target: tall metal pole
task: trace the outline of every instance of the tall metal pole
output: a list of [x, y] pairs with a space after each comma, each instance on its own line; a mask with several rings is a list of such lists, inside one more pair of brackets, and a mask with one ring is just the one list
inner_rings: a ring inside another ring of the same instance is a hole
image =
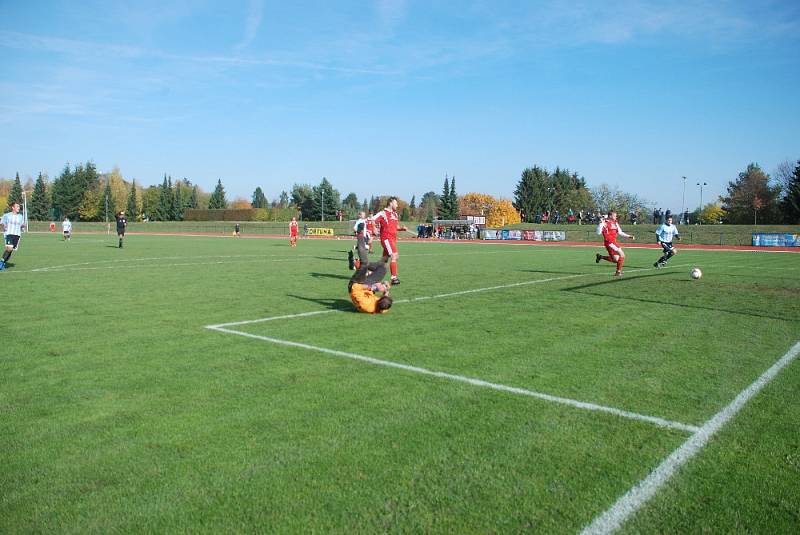
[[683, 185], [682, 206], [680, 218], [679, 220], [683, 222], [683, 224], [687, 224], [686, 223], [684, 216], [685, 212], [685, 198], [686, 180], [687, 180], [685, 176], [682, 177], [683, 181]]
[[703, 187], [709, 185], [705, 182], [701, 182], [703, 183], [698, 182], [697, 184], [700, 188], [700, 206], [698, 220], [699, 224], [702, 224], [702, 217], [701, 217], [703, 206]]

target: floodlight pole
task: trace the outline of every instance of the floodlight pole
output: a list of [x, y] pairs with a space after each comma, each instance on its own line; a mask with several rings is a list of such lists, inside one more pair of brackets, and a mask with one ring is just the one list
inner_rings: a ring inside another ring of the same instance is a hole
[[703, 187], [709, 185], [705, 182], [698, 182], [697, 184], [700, 188], [700, 209], [698, 217], [698, 222], [701, 226], [702, 222], [702, 215], [701, 217], [703, 206]]
[[688, 179], [684, 176], [682, 177], [683, 181], [683, 187], [682, 202], [682, 206], [680, 220], [681, 221], [685, 224], [686, 224], [686, 222], [684, 218], [685, 210], [685, 200], [686, 180]]

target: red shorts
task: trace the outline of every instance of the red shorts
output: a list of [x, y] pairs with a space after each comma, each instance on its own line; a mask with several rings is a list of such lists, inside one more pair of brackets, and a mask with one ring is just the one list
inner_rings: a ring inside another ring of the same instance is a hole
[[398, 252], [396, 242], [396, 238], [388, 238], [380, 240], [383, 247], [383, 257], [388, 257]]
[[291, 231], [290, 233], [290, 237], [297, 237], [298, 235], [297, 231]]
[[616, 256], [621, 256], [624, 254], [621, 247], [616, 243], [605, 243], [605, 247], [611, 257]]

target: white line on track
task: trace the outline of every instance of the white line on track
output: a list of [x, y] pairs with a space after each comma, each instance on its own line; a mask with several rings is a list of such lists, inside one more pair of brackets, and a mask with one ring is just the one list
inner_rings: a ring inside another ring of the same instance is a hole
[[596, 518], [580, 534], [585, 535], [597, 535], [614, 533], [627, 520], [646, 504], [669, 480], [677, 471], [705, 447], [712, 437], [744, 407], [746, 403], [762, 390], [785, 368], [800, 355], [800, 342], [796, 342], [779, 360], [743, 391], [728, 405], [712, 417], [693, 435], [669, 456], [644, 479], [634, 486], [609, 509]]

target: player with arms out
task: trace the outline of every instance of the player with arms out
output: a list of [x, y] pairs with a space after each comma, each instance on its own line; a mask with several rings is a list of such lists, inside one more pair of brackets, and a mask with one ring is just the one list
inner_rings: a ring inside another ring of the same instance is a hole
[[398, 198], [393, 196], [388, 199], [386, 208], [374, 216], [375, 223], [378, 227], [381, 244], [383, 248], [383, 255], [384, 261], [389, 261], [391, 276], [391, 284], [396, 285], [400, 283], [397, 273], [397, 263], [399, 256], [397, 249], [397, 230], [406, 231], [408, 227], [402, 226], [398, 226], [399, 222], [399, 218], [397, 212]]
[[657, 268], [661, 268], [664, 267], [669, 259], [676, 254], [677, 250], [672, 246], [673, 238], [681, 239], [678, 229], [673, 223], [673, 219], [671, 215], [666, 217], [665, 223], [661, 224], [655, 232], [657, 237], [657, 242], [662, 246], [663, 254], [653, 266]]
[[289, 242], [291, 247], [296, 247], [298, 238], [298, 224], [296, 220], [296, 217], [292, 217], [289, 226], [290, 238]]
[[15, 202], [11, 204], [11, 212], [4, 213], [0, 222], [4, 230], [4, 242], [5, 246], [0, 265], [0, 271], [5, 269], [8, 262], [12, 254], [17, 248], [19, 244], [22, 228], [25, 228], [24, 218], [20, 211], [20, 207], [19, 203]]
[[635, 240], [635, 236], [627, 234], [622, 230], [617, 220], [617, 212], [612, 210], [608, 212], [608, 218], [601, 218], [596, 231], [598, 235], [602, 235], [604, 240], [604, 245], [609, 255], [596, 254], [596, 264], [603, 260], [616, 264], [616, 269], [615, 276], [621, 276], [625, 257], [624, 251], [617, 241], [617, 235]]
[[373, 314], [387, 312], [392, 305], [392, 299], [389, 295], [389, 285], [382, 281], [386, 273], [385, 260], [364, 264], [356, 271], [348, 284], [348, 289], [352, 303], [361, 312]]

